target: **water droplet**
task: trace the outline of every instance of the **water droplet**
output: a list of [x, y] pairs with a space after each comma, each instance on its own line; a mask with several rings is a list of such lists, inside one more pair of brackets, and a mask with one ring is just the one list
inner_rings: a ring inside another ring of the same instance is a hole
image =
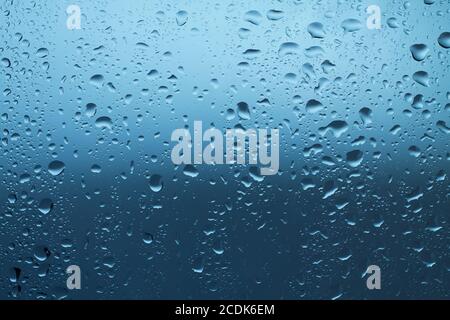
[[254, 25], [259, 25], [263, 19], [262, 14], [255, 10], [251, 10], [245, 13], [245, 15], [244, 20]]
[[137, 44], [136, 42], [136, 47], [143, 49], [145, 49], [149, 47], [149, 45], [147, 43], [143, 42], [138, 42]]
[[163, 184], [161, 175], [155, 174], [151, 176], [149, 181], [150, 189], [154, 192], [160, 192], [163, 188]]
[[148, 232], [144, 232], [143, 237], [143, 242], [146, 244], [151, 244], [153, 241], [153, 236], [152, 234]]
[[257, 49], [247, 49], [247, 50], [243, 52], [243, 54], [245, 58], [250, 60], [254, 59], [260, 55], [261, 51]]
[[176, 17], [176, 21], [178, 26], [182, 26], [186, 24], [188, 20], [188, 15], [187, 11], [183, 10], [181, 10], [177, 12]]
[[297, 43], [293, 42], [286, 42], [282, 44], [281, 45], [278, 52], [278, 53], [280, 57], [283, 57], [287, 55], [297, 54], [299, 49], [299, 45]]
[[183, 169], [183, 174], [190, 177], [197, 177], [199, 174], [198, 170], [192, 165], [191, 164], [187, 164]]
[[311, 36], [311, 37], [316, 38], [324, 38], [325, 36], [325, 32], [324, 32], [322, 23], [318, 22], [314, 22], [308, 25], [307, 30]]
[[87, 117], [91, 117], [95, 116], [96, 112], [96, 108], [97, 108], [96, 104], [92, 103], [88, 103], [86, 106], [85, 110], [85, 114]]
[[245, 120], [249, 120], [250, 118], [250, 110], [248, 104], [244, 102], [240, 102], [237, 104], [238, 108], [238, 114], [239, 118]]
[[47, 48], [39, 48], [36, 53], [36, 56], [39, 58], [44, 58], [48, 56], [49, 52]]
[[9, 280], [11, 283], [16, 283], [18, 282], [21, 275], [22, 270], [21, 269], [17, 267], [14, 267], [10, 269], [10, 273]]
[[342, 22], [341, 26], [344, 30], [346, 32], [354, 32], [359, 30], [362, 28], [362, 24], [359, 20], [351, 18], [349, 19], [347, 19]]
[[112, 129], [112, 121], [109, 117], [105, 116], [102, 116], [98, 118], [97, 119], [95, 122], [95, 127], [104, 129], [102, 128]]
[[410, 47], [410, 50], [414, 59], [417, 61], [423, 61], [426, 57], [429, 51], [428, 47], [424, 44], [415, 44]]
[[437, 121], [436, 125], [439, 130], [444, 133], [449, 134], [450, 134], [450, 128], [448, 127], [447, 126], [445, 121], [440, 120], [438, 121]]
[[325, 52], [324, 51], [322, 47], [318, 46], [313, 46], [306, 49], [305, 50], [305, 54], [308, 58], [312, 58], [324, 55]]
[[413, 79], [422, 86], [429, 87], [429, 83], [430, 79], [428, 73], [424, 71], [418, 71], [413, 74]]
[[102, 169], [100, 168], [102, 167], [96, 164], [95, 164], [91, 166], [91, 172], [97, 174], [101, 173]]
[[99, 88], [102, 87], [104, 80], [104, 79], [103, 75], [99, 74], [94, 74], [90, 79], [90, 83], [95, 86]]
[[152, 79], [156, 78], [159, 74], [159, 72], [157, 70], [153, 69], [151, 70], [147, 73], [147, 77], [150, 79]]
[[319, 128], [319, 132], [321, 135], [325, 135], [328, 131], [331, 131], [336, 138], [338, 138], [344, 133], [348, 130], [348, 123], [342, 120], [335, 120], [330, 123], [325, 127], [323, 127]]
[[408, 150], [410, 155], [417, 158], [418, 157], [421, 155], [421, 151], [419, 147], [415, 146], [410, 146]]
[[114, 268], [114, 267], [116, 263], [114, 257], [110, 256], [106, 256], [103, 260], [103, 265], [109, 268], [110, 269]]
[[17, 198], [16, 194], [12, 193], [8, 195], [8, 201], [11, 205], [12, 204], [16, 203], [17, 199]]
[[204, 263], [203, 258], [200, 257], [195, 259], [193, 265], [194, 263], [194, 265], [192, 269], [195, 273], [202, 273], [204, 269]]
[[354, 150], [352, 151], [347, 153], [346, 158], [348, 164], [352, 167], [358, 167], [361, 163], [363, 159], [363, 152], [359, 150]]
[[7, 58], [2, 58], [1, 61], [2, 65], [7, 68], [11, 66], [11, 63], [9, 59]]
[[38, 209], [42, 214], [47, 214], [51, 212], [54, 206], [54, 205], [51, 199], [45, 198], [41, 200], [39, 204]]
[[323, 108], [323, 107], [322, 103], [314, 99], [310, 99], [306, 104], [306, 111], [309, 113], [316, 113], [322, 110]]
[[450, 48], [450, 32], [445, 32], [441, 34], [438, 39], [438, 44], [439, 42], [440, 46], [447, 49]]
[[397, 18], [393, 17], [389, 18], [388, 17], [387, 23], [389, 27], [394, 29], [399, 28], [399, 24]]
[[268, 11], [266, 15], [269, 20], [276, 21], [282, 19], [284, 15], [284, 12], [279, 10], [272, 9]]
[[213, 249], [214, 253], [219, 254], [217, 255], [222, 255], [224, 252], [223, 245], [221, 240], [216, 240], [213, 245]]
[[46, 260], [50, 257], [51, 253], [49, 249], [46, 246], [40, 245], [34, 248], [33, 254], [36, 259], [41, 262], [45, 261]]
[[366, 107], [360, 109], [359, 113], [362, 121], [363, 121], [363, 124], [367, 126], [368, 125], [372, 123], [372, 111], [370, 108]]
[[235, 118], [235, 111], [233, 109], [229, 108], [230, 109], [227, 109], [226, 115], [226, 119], [229, 120], [231, 120]]
[[64, 162], [57, 160], [56, 160], [49, 163], [48, 168], [49, 173], [54, 176], [57, 176], [63, 172], [65, 168], [65, 166]]

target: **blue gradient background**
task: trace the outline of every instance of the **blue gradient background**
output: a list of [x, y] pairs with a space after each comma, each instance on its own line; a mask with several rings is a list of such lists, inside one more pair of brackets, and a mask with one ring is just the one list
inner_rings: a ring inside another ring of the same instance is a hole
[[[0, 59], [8, 58], [12, 65], [1, 65], [0, 127], [3, 140], [0, 152], [0, 299], [330, 299], [429, 298], [448, 299], [450, 286], [449, 189], [448, 175], [450, 164], [449, 135], [436, 127], [437, 120], [450, 124], [449, 52], [436, 42], [441, 33], [450, 31], [450, 1], [437, 0], [429, 6], [420, 1], [138, 1], [4, 1], [0, 2]], [[257, 181], [250, 177], [248, 166], [195, 166], [200, 175], [191, 178], [170, 161], [172, 130], [192, 125], [196, 119], [224, 130], [239, 124], [246, 128], [280, 128], [280, 174]], [[373, 263], [382, 269], [382, 291], [368, 291], [364, 271]], [[367, 5], [378, 4], [382, 11], [382, 30], [368, 30], [365, 25]], [[72, 3], [81, 6], [82, 30], [67, 30], [65, 8]], [[74, 263], [82, 269], [82, 290], [67, 290], [65, 268]], [[350, 128], [338, 139], [330, 133], [321, 136], [318, 129], [335, 120], [345, 120]], [[243, 100], [252, 108], [250, 120], [227, 119], [227, 110]], [[431, 49], [423, 62], [413, 61], [409, 46], [422, 42]], [[354, 169], [345, 162], [345, 153], [358, 149], [365, 153], [361, 165]], [[326, 32], [324, 39], [313, 39], [306, 30], [309, 23], [321, 21]], [[349, 17], [361, 20], [362, 29], [346, 34], [340, 24]], [[298, 53], [282, 57], [277, 52], [282, 42], [298, 42]], [[53, 177], [46, 168], [55, 158], [66, 163], [63, 174]], [[412, 79], [413, 72], [427, 70], [431, 79], [429, 88], [420, 85]], [[321, 101], [326, 108], [315, 114], [305, 112], [305, 103], [312, 98]], [[42, 198], [52, 198], [54, 209], [45, 216], [37, 208]], [[148, 180], [155, 174], [162, 175], [163, 190], [152, 192]], [[406, 94], [425, 96], [423, 109], [413, 109]], [[372, 123], [364, 126], [358, 111], [365, 106], [373, 110]], [[95, 118], [109, 116], [113, 124], [111, 130], [96, 128]], [[262, 16], [258, 26], [244, 20], [248, 10], [257, 10]], [[338, 190], [333, 196], [323, 199], [326, 182], [333, 181]], [[282, 19], [273, 22], [265, 16], [269, 9], [283, 10]], [[304, 49], [318, 45], [324, 50], [322, 55], [308, 58]], [[104, 85], [98, 88], [88, 81], [95, 73], [104, 75]], [[179, 10], [188, 11], [188, 21], [180, 27], [175, 20]], [[321, 143], [322, 151], [309, 157], [303, 149]], [[320, 65], [327, 59], [336, 65], [333, 71], [326, 75]], [[44, 262], [36, 258], [36, 252], [44, 245], [50, 253]], [[85, 116], [86, 103], [97, 104], [95, 117]], [[315, 76], [308, 76], [301, 67], [308, 62], [314, 67]], [[315, 91], [320, 78], [328, 78], [329, 84], [319, 92]], [[301, 181], [311, 178], [316, 187], [304, 191]], [[413, 157], [407, 150], [413, 145], [421, 149], [420, 157]], [[400, 27], [391, 29], [385, 21], [395, 16]], [[41, 58], [35, 54], [39, 48], [48, 48], [49, 56]], [[242, 54], [248, 49], [257, 49], [261, 52], [253, 58]], [[423, 196], [411, 202], [406, 198], [419, 189]], [[330, 155], [337, 163], [327, 167], [321, 159]], [[21, 269], [19, 279], [11, 279], [12, 267]], [[143, 243], [145, 232], [153, 235], [153, 243]], [[362, 135], [366, 143], [356, 146], [351, 143]], [[146, 76], [151, 69], [159, 70], [156, 79]], [[402, 127], [396, 135], [388, 132], [395, 124]], [[21, 184], [20, 176], [29, 173], [30, 181]], [[286, 73], [296, 73], [295, 82], [285, 78]], [[101, 167], [100, 174], [91, 172], [93, 164]], [[251, 30], [243, 38], [240, 27]], [[222, 248], [223, 254], [216, 254], [213, 249]], [[18, 201], [7, 201], [13, 193]], [[342, 210], [335, 206], [348, 201]], [[257, 102], [267, 98], [270, 105]]]

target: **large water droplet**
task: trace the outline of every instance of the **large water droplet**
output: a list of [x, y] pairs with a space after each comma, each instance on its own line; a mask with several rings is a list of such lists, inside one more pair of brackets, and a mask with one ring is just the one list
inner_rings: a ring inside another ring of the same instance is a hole
[[323, 108], [323, 106], [321, 102], [314, 99], [310, 99], [306, 104], [306, 111], [309, 113], [315, 113], [321, 111]]
[[49, 249], [45, 246], [39, 245], [34, 248], [33, 254], [36, 259], [41, 262], [42, 262], [48, 259], [49, 256], [50, 258], [51, 253]]
[[151, 244], [153, 241], [153, 236], [152, 234], [148, 232], [144, 232], [143, 237], [143, 242], [146, 244]]
[[429, 83], [430, 79], [428, 73], [424, 71], [418, 71], [413, 74], [413, 79], [422, 86], [429, 87]]
[[255, 10], [251, 10], [247, 12], [246, 13], [244, 19], [246, 21], [252, 23], [250, 24], [258, 25], [260, 24], [263, 18], [261, 14], [257, 11]]
[[278, 53], [280, 57], [283, 57], [287, 55], [296, 54], [297, 54], [299, 49], [299, 45], [297, 43], [293, 42], [286, 42], [280, 45]]
[[38, 209], [42, 214], [46, 214], [50, 213], [53, 208], [54, 205], [51, 199], [47, 198], [45, 198], [41, 200], [39, 204]]
[[450, 127], [447, 126], [445, 121], [441, 120], [440, 120], [438, 121], [437, 121], [436, 125], [439, 130], [444, 133], [449, 134], [450, 134]]
[[187, 164], [183, 169], [183, 174], [190, 177], [197, 177], [199, 173], [197, 169], [192, 165], [191, 164]]
[[366, 107], [365, 107], [361, 109], [360, 109], [359, 113], [364, 125], [367, 125], [372, 123], [372, 111], [370, 108]]
[[95, 126], [98, 128], [103, 128], [112, 129], [112, 121], [109, 117], [105, 116], [104, 116], [97, 118], [97, 120], [95, 122]]
[[94, 74], [90, 79], [90, 84], [91, 84], [99, 88], [100, 87], [102, 87], [104, 80], [104, 79], [103, 75], [99, 74]]
[[239, 118], [245, 120], [249, 120], [250, 118], [250, 110], [248, 104], [244, 102], [239, 102], [237, 106], [238, 106], [238, 114]]
[[330, 123], [325, 127], [323, 127], [319, 128], [319, 132], [321, 135], [325, 135], [328, 131], [331, 131], [336, 138], [338, 138], [344, 133], [348, 130], [348, 123], [342, 120], [335, 120]]
[[421, 61], [425, 59], [429, 51], [428, 47], [424, 44], [415, 44], [410, 47], [410, 50], [414, 59], [417, 61]]
[[196, 258], [194, 261], [192, 269], [195, 273], [202, 273], [204, 269], [204, 263], [203, 258], [199, 257], [200, 258]]
[[410, 146], [408, 150], [410, 155], [417, 158], [418, 157], [421, 155], [421, 151], [419, 147], [415, 146]]
[[92, 103], [88, 103], [86, 106], [85, 110], [85, 114], [87, 117], [91, 117], [95, 116], [96, 112], [96, 108], [97, 108], [96, 104]]
[[450, 48], [450, 32], [445, 32], [441, 34], [438, 39], [438, 42], [442, 47], [447, 49]]
[[274, 21], [282, 19], [284, 15], [284, 12], [279, 10], [271, 9], [273, 10], [269, 10], [266, 15], [269, 20], [273, 20]]
[[363, 159], [363, 152], [359, 150], [354, 150], [352, 151], [347, 153], [346, 158], [348, 164], [352, 167], [358, 167], [361, 163]]
[[314, 22], [310, 24], [309, 24], [307, 28], [308, 32], [310, 33], [311, 37], [316, 38], [324, 38], [325, 36], [325, 32], [324, 32], [322, 23], [318, 22]]
[[149, 182], [150, 189], [154, 192], [159, 192], [162, 190], [163, 186], [162, 178], [160, 175], [156, 174], [155, 174], [151, 176]]
[[48, 56], [49, 52], [47, 48], [39, 48], [36, 53], [36, 56], [39, 58], [44, 58]]
[[1, 61], [2, 65], [7, 68], [11, 66], [11, 63], [9, 59], [7, 58], [2, 58]]
[[359, 30], [362, 28], [362, 24], [359, 20], [351, 18], [349, 19], [347, 19], [342, 22], [341, 27], [347, 32], [354, 32]]
[[247, 49], [247, 50], [243, 52], [244, 57], [251, 60], [256, 58], [257, 57], [258, 57], [261, 52], [259, 49]]
[[100, 165], [96, 164], [95, 164], [91, 166], [91, 172], [97, 174], [101, 173], [102, 170]]
[[388, 17], [387, 23], [389, 27], [394, 29], [399, 28], [399, 24], [397, 18], [393, 17], [389, 18]]
[[56, 176], [60, 174], [64, 171], [65, 167], [65, 166], [64, 162], [57, 160], [53, 161], [48, 165], [48, 170], [51, 175]]
[[177, 12], [176, 17], [176, 21], [178, 26], [182, 26], [186, 24], [188, 20], [188, 15], [187, 11], [181, 10]]

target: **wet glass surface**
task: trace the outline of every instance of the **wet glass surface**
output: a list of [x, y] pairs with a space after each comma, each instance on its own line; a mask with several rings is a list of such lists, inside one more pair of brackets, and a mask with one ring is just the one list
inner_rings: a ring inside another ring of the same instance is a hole
[[[446, 0], [396, 1], [246, 1], [76, 1], [80, 14], [79, 29], [67, 2], [57, 1], [0, 1], [0, 139], [0, 298], [17, 299], [312, 299], [449, 298], [450, 280], [449, 232], [450, 192], [448, 176], [450, 165], [450, 2]], [[170, 157], [175, 144], [170, 135], [180, 127], [193, 131], [194, 121], [202, 121], [204, 129], [279, 129], [279, 171], [273, 175], [261, 175], [259, 164], [175, 164]], [[372, 264], [381, 267], [381, 290], [368, 290], [366, 269]], [[66, 269], [73, 264], [81, 268], [81, 290], [68, 290]], [[375, 4], [381, 11], [381, 28], [373, 28], [367, 8]]]

